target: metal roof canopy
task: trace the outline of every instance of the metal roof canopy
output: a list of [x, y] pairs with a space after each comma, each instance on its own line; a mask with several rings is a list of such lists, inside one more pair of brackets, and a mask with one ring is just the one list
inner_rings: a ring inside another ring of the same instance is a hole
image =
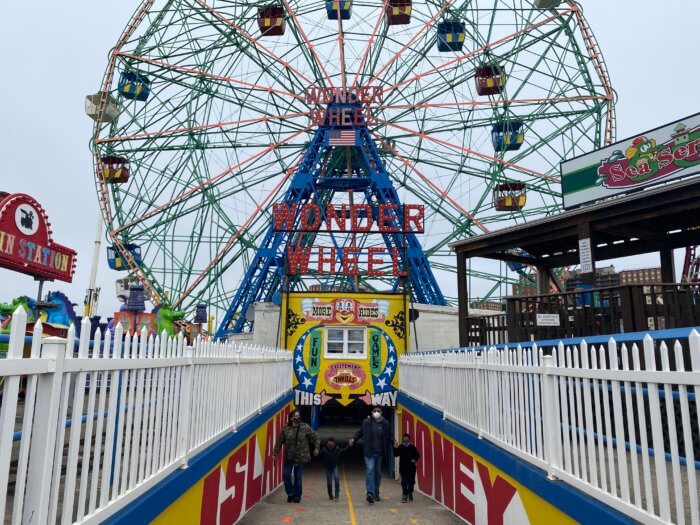
[[468, 333], [469, 299], [467, 282], [467, 259], [475, 257], [523, 263], [537, 268], [537, 294], [549, 293], [552, 280], [562, 289], [551, 269], [580, 264], [579, 239], [590, 239], [591, 261], [586, 273], [581, 273], [581, 281], [591, 287], [595, 281], [595, 265], [597, 261], [655, 252], [660, 252], [661, 274], [663, 283], [673, 283], [675, 279], [673, 249], [700, 244], [700, 178], [696, 177], [661, 187], [656, 186], [630, 195], [582, 207], [532, 222], [493, 232], [450, 244], [457, 255], [459, 337], [461, 346], [467, 345]]
[[[579, 208], [531, 222], [452, 243], [450, 247], [458, 254], [458, 260], [477, 257], [516, 262], [547, 269], [579, 264], [579, 239], [590, 238], [593, 260], [598, 261], [642, 254], [700, 244], [700, 177], [660, 187], [656, 187], [627, 196]], [[531, 257], [516, 253], [517, 248], [527, 252]]]

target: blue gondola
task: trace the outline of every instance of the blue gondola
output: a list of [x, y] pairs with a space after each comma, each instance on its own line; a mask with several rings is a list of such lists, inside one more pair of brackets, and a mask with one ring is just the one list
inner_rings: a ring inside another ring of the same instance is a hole
[[465, 38], [465, 27], [463, 23], [458, 21], [444, 21], [438, 23], [437, 30], [437, 39], [438, 51], [442, 52], [461, 51]]
[[343, 20], [347, 20], [351, 18], [352, 2], [351, 0], [335, 0], [331, 1], [325, 1], [328, 19], [333, 20], [338, 20], [338, 12], [340, 12], [340, 18]]
[[[107, 259], [109, 268], [118, 271], [125, 271], [129, 269], [127, 262], [124, 259], [119, 251], [113, 246], [107, 246]], [[141, 248], [139, 245], [131, 243], [126, 243], [122, 246], [130, 253], [136, 264], [141, 265], [142, 263]]]
[[496, 152], [503, 151], [514, 151], [520, 149], [524, 140], [524, 134], [523, 123], [518, 120], [512, 120], [510, 121], [505, 121], [494, 124], [492, 128], [492, 142]]
[[138, 101], [146, 101], [150, 93], [150, 81], [147, 76], [142, 73], [134, 71], [125, 71], [121, 73], [118, 85], [118, 93], [125, 98]]

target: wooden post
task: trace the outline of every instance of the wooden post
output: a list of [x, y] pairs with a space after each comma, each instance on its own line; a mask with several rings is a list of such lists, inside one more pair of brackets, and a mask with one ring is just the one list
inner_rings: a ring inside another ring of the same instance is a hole
[[595, 275], [596, 267], [594, 253], [595, 240], [593, 239], [589, 222], [579, 224], [578, 229], [579, 253], [580, 272], [582, 283], [591, 287], [595, 285]]
[[468, 315], [468, 292], [467, 285], [466, 262], [466, 255], [458, 251], [456, 254], [457, 260], [458, 309], [459, 329], [459, 343], [462, 348], [468, 346], [468, 325], [467, 321]]
[[551, 281], [548, 269], [537, 265], [537, 294], [540, 295], [549, 294], [551, 291]]
[[661, 277], [662, 283], [676, 283], [674, 257], [674, 250], [671, 248], [664, 248], [660, 250]]

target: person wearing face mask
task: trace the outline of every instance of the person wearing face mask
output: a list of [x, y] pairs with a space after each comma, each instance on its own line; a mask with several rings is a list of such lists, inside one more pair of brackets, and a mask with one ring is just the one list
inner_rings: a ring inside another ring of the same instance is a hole
[[399, 471], [401, 479], [402, 491], [402, 503], [409, 501], [413, 501], [413, 493], [417, 468], [416, 464], [420, 458], [420, 454], [415, 446], [411, 443], [410, 434], [403, 434], [402, 444], [394, 447], [393, 453], [394, 457], [399, 457]]
[[283, 475], [284, 485], [288, 503], [299, 503], [302, 496], [302, 484], [303, 466], [310, 461], [310, 445], [313, 444], [314, 448], [313, 455], [318, 456], [320, 447], [320, 441], [318, 436], [309, 425], [301, 421], [301, 415], [299, 410], [293, 410], [290, 414], [289, 424], [283, 428], [274, 446], [273, 457], [275, 461], [283, 444], [285, 445]]
[[[325, 446], [321, 450], [319, 457], [325, 469], [327, 484], [328, 495], [330, 500], [338, 502], [339, 498], [339, 472], [340, 456], [347, 448], [336, 443], [334, 437], [329, 437], [326, 442]], [[335, 483], [335, 496], [333, 496], [332, 485], [333, 480]]]
[[366, 488], [367, 494], [366, 499], [370, 505], [377, 501], [381, 501], [379, 490], [381, 481], [381, 469], [387, 445], [392, 446], [396, 445], [389, 422], [382, 415], [382, 409], [376, 406], [372, 408], [371, 416], [364, 420], [361, 427], [356, 433], [354, 438], [349, 440], [349, 446], [353, 446], [355, 440], [364, 439], [363, 450], [366, 469]]

